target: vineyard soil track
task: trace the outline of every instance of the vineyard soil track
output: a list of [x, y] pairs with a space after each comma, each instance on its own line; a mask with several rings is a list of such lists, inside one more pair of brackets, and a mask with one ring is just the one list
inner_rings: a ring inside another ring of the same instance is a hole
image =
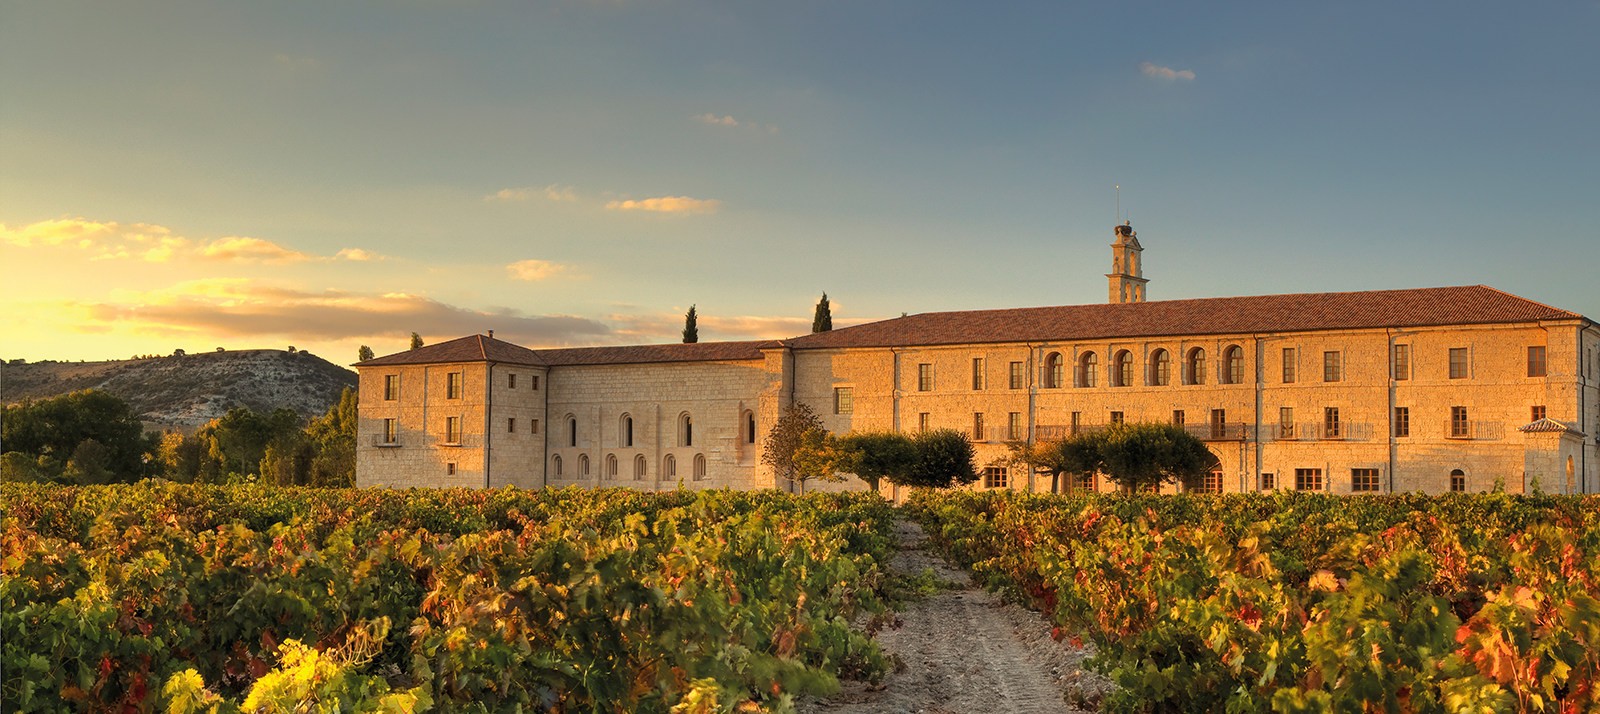
[[972, 584], [966, 572], [950, 565], [929, 548], [924, 534], [916, 524], [903, 520], [897, 523], [899, 550], [889, 567], [900, 575], [914, 575], [930, 567], [937, 577], [953, 586], [910, 603], [894, 623], [876, 635], [886, 654], [898, 657], [904, 668], [891, 674], [881, 689], [857, 682], [846, 682], [841, 692], [825, 700], [800, 702], [800, 713], [880, 714], [887, 713], [964, 714], [974, 712], [1055, 713], [1093, 710], [1075, 707], [1074, 703], [1097, 702], [1111, 686], [1105, 679], [1084, 669], [1082, 661], [1093, 652], [1051, 639], [1049, 623], [1039, 614], [1010, 603]]

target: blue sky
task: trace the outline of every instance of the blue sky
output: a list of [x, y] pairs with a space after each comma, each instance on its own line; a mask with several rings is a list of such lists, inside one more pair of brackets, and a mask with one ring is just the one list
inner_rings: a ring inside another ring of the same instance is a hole
[[0, 256], [4, 256], [0, 357], [75, 359], [293, 344], [345, 363], [362, 343], [384, 353], [401, 349], [413, 329], [433, 342], [490, 328], [528, 346], [674, 341], [688, 305], [698, 304], [703, 340], [803, 334], [819, 292], [828, 291], [839, 324], [922, 311], [1102, 302], [1118, 198], [1141, 236], [1151, 299], [1479, 284], [1600, 317], [1600, 3], [930, 3], [926, 2], [686, 3], [570, 0], [551, 3], [421, 2], [279, 4], [0, 2]]

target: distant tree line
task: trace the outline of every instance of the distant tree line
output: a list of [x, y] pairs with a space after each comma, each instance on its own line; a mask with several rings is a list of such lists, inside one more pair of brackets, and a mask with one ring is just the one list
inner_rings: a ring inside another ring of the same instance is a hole
[[144, 433], [142, 423], [123, 400], [95, 389], [4, 407], [1, 438], [5, 451], [0, 457], [0, 480], [81, 484], [134, 482], [144, 478], [161, 478], [188, 483], [264, 483], [279, 485], [341, 487], [354, 486], [357, 398], [355, 390], [346, 387], [339, 400], [325, 415], [307, 421], [288, 408], [259, 413], [240, 406], [187, 435], [175, 432], [160, 435]]

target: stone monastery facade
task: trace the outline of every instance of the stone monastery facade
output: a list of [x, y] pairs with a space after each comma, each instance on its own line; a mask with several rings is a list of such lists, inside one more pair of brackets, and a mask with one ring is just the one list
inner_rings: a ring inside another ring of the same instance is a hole
[[[974, 440], [983, 477], [976, 487], [1041, 491], [1071, 487], [1111, 488], [1102, 479], [1064, 485], [1000, 464], [1008, 441], [1047, 440], [1121, 421], [1179, 423], [1208, 444], [1221, 463], [1202, 488], [1227, 492], [1294, 489], [1337, 493], [1487, 491], [1500, 482], [1510, 492], [1600, 493], [1600, 326], [1588, 318], [1482, 286], [1146, 302], [1139, 243], [1130, 225], [1116, 227], [1108, 304], [918, 314], [784, 340], [532, 350], [479, 334], [361, 362], [357, 481], [360, 486], [477, 487], [792, 488], [761, 464], [761, 445], [784, 405], [809, 404], [830, 431], [960, 429]], [[832, 488], [866, 488], [852, 478]]]

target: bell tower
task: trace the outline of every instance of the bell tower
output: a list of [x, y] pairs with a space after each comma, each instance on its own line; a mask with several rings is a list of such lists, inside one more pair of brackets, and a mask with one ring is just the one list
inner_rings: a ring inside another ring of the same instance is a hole
[[1110, 304], [1146, 302], [1146, 285], [1148, 281], [1142, 274], [1142, 248], [1137, 239], [1136, 233], [1131, 227], [1131, 220], [1114, 228], [1116, 239], [1111, 245], [1113, 249], [1113, 272], [1108, 274]]

